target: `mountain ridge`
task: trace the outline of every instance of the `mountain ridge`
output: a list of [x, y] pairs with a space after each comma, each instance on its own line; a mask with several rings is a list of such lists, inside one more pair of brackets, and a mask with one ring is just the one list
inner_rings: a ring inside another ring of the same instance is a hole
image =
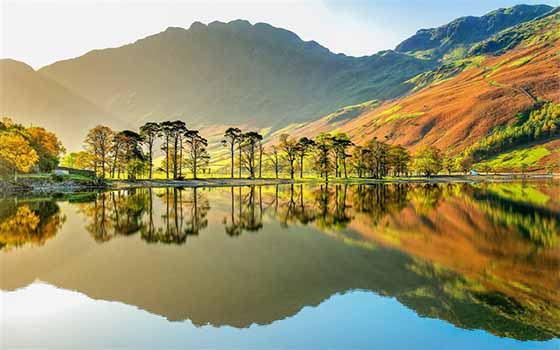
[[[556, 8], [545, 16], [507, 29], [480, 43], [500, 41], [507, 50], [502, 50], [501, 46], [489, 47], [484, 53], [440, 66], [434, 70], [420, 75], [423, 79], [411, 79], [421, 86], [410, 94], [391, 101], [387, 101], [376, 108], [367, 110], [352, 118], [333, 122], [326, 116], [316, 121], [286, 128], [275, 133], [289, 133], [295, 137], [306, 136], [311, 137], [321, 132], [346, 132], [357, 144], [362, 144], [375, 137], [393, 144], [399, 144], [414, 152], [424, 146], [435, 146], [450, 156], [457, 156], [506, 128], [521, 128], [521, 120], [547, 103], [559, 105], [560, 99], [560, 80], [557, 75], [560, 68], [557, 55], [560, 45], [560, 13]], [[520, 145], [514, 144], [502, 151], [509, 159], [519, 149], [529, 153], [533, 147], [540, 148], [545, 156], [526, 166], [532, 169], [544, 169], [547, 164], [556, 164], [560, 159], [559, 138], [558, 133], [544, 131], [548, 139], [542, 137], [537, 141], [528, 140]], [[558, 120], [558, 115], [551, 115], [553, 122]]]
[[[414, 35], [397, 45], [395, 51], [404, 53], [419, 54], [429, 57], [441, 59], [447, 54], [453, 54], [453, 50], [462, 50], [473, 44], [481, 41], [503, 30], [511, 27], [534, 19], [545, 14], [554, 8], [547, 5], [517, 5], [509, 8], [501, 8], [490, 12], [480, 17], [474, 16], [468, 16], [460, 17], [446, 24], [439, 27], [422, 29], [418, 30]], [[458, 51], [455, 55], [460, 54]]]
[[[293, 32], [264, 23], [252, 24], [244, 19], [227, 22], [216, 21], [206, 24], [195, 22], [188, 28], [172, 27], [119, 47], [93, 50], [81, 56], [57, 62], [34, 71], [39, 80], [48, 80], [69, 91], [79, 99], [85, 99], [98, 110], [100, 115], [110, 115], [117, 119], [124, 120], [127, 127], [135, 128], [147, 121], [159, 121], [169, 119], [183, 119], [190, 128], [215, 125], [252, 125], [256, 128], [281, 129], [289, 124], [315, 121], [340, 109], [373, 100], [385, 101], [406, 96], [421, 85], [413, 79], [442, 65], [438, 58], [415, 57], [415, 53], [404, 53], [397, 50], [384, 50], [369, 56], [355, 57], [333, 52], [314, 41], [305, 41]], [[61, 134], [64, 142], [71, 148], [79, 147], [77, 139], [84, 136], [89, 124], [85, 123], [77, 130], [84, 130], [81, 136]], [[17, 119], [29, 120], [29, 113], [24, 109], [11, 108], [12, 101], [4, 99], [12, 116]], [[33, 113], [45, 119], [60, 120], [47, 107], [43, 113]], [[530, 16], [537, 16], [549, 7], [530, 6]], [[76, 121], [93, 119], [88, 113], [75, 113]], [[466, 67], [442, 73], [454, 75]], [[15, 86], [2, 77], [3, 86]], [[433, 76], [424, 79], [426, 85], [433, 82]], [[108, 120], [109, 126], [118, 127]], [[515, 16], [516, 11], [512, 10], [510, 16]], [[15, 95], [25, 95], [14, 90]]]

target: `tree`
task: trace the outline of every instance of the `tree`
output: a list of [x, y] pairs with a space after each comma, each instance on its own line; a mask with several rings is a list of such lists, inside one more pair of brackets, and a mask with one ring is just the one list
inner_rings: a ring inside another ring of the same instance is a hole
[[458, 163], [460, 168], [463, 172], [465, 175], [471, 169], [474, 163], [474, 160], [472, 156], [468, 154], [464, 154], [461, 158], [458, 158]]
[[442, 160], [442, 168], [448, 172], [448, 175], [452, 175], [450, 174], [455, 170], [456, 166], [456, 160], [448, 156], [444, 156]]
[[110, 170], [110, 177], [115, 179], [115, 174], [117, 171], [117, 178], [120, 178], [121, 171], [124, 171], [126, 166], [124, 158], [123, 151], [124, 145], [126, 141], [126, 136], [121, 132], [117, 132], [113, 137], [111, 149], [112, 164]]
[[62, 160], [62, 165], [68, 167], [72, 168], [89, 170], [93, 170], [93, 161], [90, 154], [84, 150], [79, 152], [73, 152], [66, 155]]
[[279, 145], [280, 149], [284, 152], [284, 157], [288, 164], [290, 169], [290, 178], [294, 180], [294, 162], [296, 161], [298, 145], [295, 139], [290, 138], [288, 134], [281, 134], [280, 137], [280, 141]]
[[343, 161], [342, 162], [344, 173], [344, 177], [347, 178], [346, 159], [349, 155], [347, 154], [346, 150], [353, 145], [353, 144], [345, 133], [338, 133], [332, 137], [332, 139], [335, 155], [335, 176], [339, 177], [340, 173], [338, 169], [339, 169], [339, 161]]
[[358, 177], [361, 178], [364, 176], [366, 170], [365, 165], [365, 154], [367, 150], [363, 147], [358, 145], [354, 146], [354, 147], [352, 152], [351, 163], [352, 168], [354, 169]]
[[106, 169], [109, 165], [109, 156], [113, 139], [114, 133], [109, 127], [99, 125], [89, 131], [84, 142], [85, 143], [86, 151], [90, 154], [93, 164], [94, 171], [97, 175], [99, 173], [101, 178], [105, 178]]
[[17, 130], [14, 130], [6, 132], [0, 132], [0, 173], [8, 173], [14, 175], [14, 180], [17, 180], [17, 172], [29, 172], [38, 161], [39, 159], [36, 151], [31, 146], [26, 138]]
[[17, 172], [29, 172], [35, 164], [39, 161], [39, 157], [36, 151], [31, 146], [27, 140], [20, 134], [14, 131], [8, 132], [1, 132], [0, 135], [0, 160], [0, 169], [6, 169], [6, 172], [13, 174], [16, 181], [17, 181]]
[[485, 174], [488, 175], [491, 170], [490, 164], [489, 166], [487, 163], [481, 163], [479, 167], [481, 172], [487, 173]]
[[142, 142], [147, 146], [148, 151], [147, 155], [149, 164], [149, 179], [152, 179], [153, 175], [153, 147], [155, 142], [157, 138], [160, 133], [160, 124], [153, 122], [148, 122], [140, 127], [140, 134], [142, 138]]
[[389, 146], [385, 143], [377, 140], [377, 138], [372, 138], [366, 145], [367, 152], [364, 153], [365, 161], [365, 165], [366, 169], [370, 176], [376, 179], [380, 179], [388, 174], [389, 162]]
[[[119, 132], [114, 136], [111, 151], [113, 159], [113, 163], [111, 169], [111, 176], [115, 177], [115, 170], [117, 170], [117, 177], [120, 178], [121, 172], [128, 172], [129, 164], [130, 162], [138, 160], [142, 162], [144, 161], [144, 156], [141, 147], [141, 143], [142, 139], [140, 135], [133, 131], [127, 130]], [[129, 177], [135, 177], [135, 174], [128, 173]]]
[[258, 142], [258, 143], [259, 161], [259, 178], [262, 178], [262, 167], [264, 151], [264, 147], [262, 139]]
[[181, 168], [182, 152], [183, 149], [182, 144], [182, 138], [187, 130], [186, 126], [184, 122], [179, 120], [171, 122], [171, 135], [173, 142], [173, 178], [177, 180]]
[[29, 141], [31, 146], [37, 153], [39, 158], [38, 165], [40, 171], [45, 172], [50, 172], [58, 165], [60, 157], [65, 151], [65, 150], [61, 142], [55, 134], [46, 130], [41, 127], [28, 127], [25, 132], [29, 135]]
[[199, 164], [203, 163], [209, 159], [209, 155], [206, 148], [208, 145], [208, 141], [204, 137], [200, 136], [198, 130], [189, 130], [184, 133], [185, 143], [189, 146], [188, 159], [188, 163], [190, 167], [193, 174], [193, 178], [197, 180], [197, 172]]
[[140, 175], [144, 173], [145, 175], [145, 170], [148, 164], [143, 160], [137, 158], [130, 161], [126, 163], [126, 169], [129, 179], [136, 179]]
[[222, 144], [225, 146], [230, 148], [231, 166], [231, 178], [234, 178], [234, 157], [235, 145], [238, 144], [239, 138], [240, 138], [242, 133], [240, 129], [231, 127], [225, 131], [224, 135], [224, 139], [222, 140]]
[[[125, 130], [119, 133], [124, 136], [124, 142], [123, 146], [124, 150], [124, 155], [123, 160], [126, 167], [125, 170], [127, 170], [129, 178], [134, 178], [142, 172], [137, 169], [144, 169], [144, 155], [141, 148], [142, 138], [139, 134], [133, 131]], [[134, 171], [132, 173], [128, 172], [131, 163], [135, 163], [137, 164], [133, 167]]]
[[305, 157], [311, 150], [314, 147], [315, 143], [314, 141], [306, 137], [301, 137], [303, 138], [300, 138], [296, 146], [296, 150], [298, 157], [299, 155], [300, 165], [299, 164], [300, 171], [300, 178], [303, 178], [304, 159]]
[[275, 173], [275, 178], [278, 179], [279, 175], [279, 146], [277, 145], [274, 145], [270, 146], [270, 151], [268, 152], [270, 160], [273, 165]]
[[405, 148], [400, 145], [396, 145], [394, 146], [390, 146], [388, 156], [390, 165], [393, 171], [394, 176], [400, 176], [408, 174], [408, 165], [410, 161], [410, 156], [408, 152]]
[[255, 178], [255, 154], [257, 150], [258, 145], [263, 139], [262, 135], [257, 132], [247, 132], [242, 135], [241, 148], [242, 146], [243, 154], [242, 163], [249, 172], [250, 174], [250, 178]]
[[415, 157], [413, 165], [415, 170], [420, 173], [426, 174], [424, 175], [428, 177], [436, 174], [440, 172], [442, 168], [442, 158], [441, 151], [437, 148], [433, 146], [428, 146], [419, 150]]
[[331, 152], [333, 145], [332, 137], [330, 134], [320, 133], [315, 140], [315, 167], [319, 172], [321, 177], [324, 177], [326, 182], [328, 182], [328, 175], [332, 168]]
[[166, 179], [169, 179], [169, 174], [170, 152], [170, 144], [174, 130], [172, 122], [168, 121], [165, 121], [160, 124], [159, 133], [160, 136], [163, 137], [163, 143], [161, 147], [165, 154], [165, 159], [164, 161], [165, 165]]

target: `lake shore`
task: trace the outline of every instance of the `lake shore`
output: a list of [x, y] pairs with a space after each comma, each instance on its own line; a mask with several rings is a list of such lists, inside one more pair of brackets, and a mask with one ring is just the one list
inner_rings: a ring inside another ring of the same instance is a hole
[[[325, 180], [318, 178], [304, 178], [288, 179], [262, 178], [253, 179], [243, 178], [209, 178], [174, 180], [167, 179], [137, 180], [91, 180], [85, 181], [69, 180], [60, 182], [44, 178], [40, 179], [31, 179], [27, 178], [17, 182], [9, 181], [0, 181], [0, 193], [10, 194], [15, 193], [70, 193], [103, 190], [138, 188], [150, 187], [154, 188], [161, 187], [187, 188], [202, 187], [227, 187], [296, 184], [326, 184]], [[330, 178], [327, 184], [369, 184], [392, 183], [429, 183], [433, 184], [444, 183], [469, 183], [492, 182], [527, 181], [547, 179], [560, 179], [560, 174], [497, 174], [495, 175], [441, 175], [429, 177], [390, 177], [383, 179], [359, 178]]]
[[[109, 180], [110, 187], [119, 189], [145, 187], [220, 187], [262, 185], [291, 184], [323, 184], [327, 183], [324, 179], [316, 178], [277, 179], [273, 178], [259, 178], [255, 179], [241, 178], [203, 178], [199, 179], [171, 180], [162, 179], [144, 180]], [[497, 175], [479, 175], [475, 176], [465, 175], [441, 175], [429, 177], [391, 177], [383, 179], [361, 178], [330, 178], [327, 184], [368, 184], [391, 183], [464, 183], [489, 182], [502, 182], [524, 180], [553, 179], [553, 178], [560, 179], [560, 175], [540, 174], [501, 174]]]

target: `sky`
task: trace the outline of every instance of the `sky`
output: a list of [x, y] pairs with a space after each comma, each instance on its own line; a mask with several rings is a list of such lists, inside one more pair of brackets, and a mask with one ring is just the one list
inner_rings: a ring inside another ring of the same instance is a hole
[[194, 21], [209, 23], [215, 20], [227, 22], [236, 19], [245, 19], [253, 23], [264, 22], [293, 31], [305, 40], [314, 40], [336, 53], [358, 56], [369, 55], [381, 50], [392, 48], [421, 28], [437, 27], [461, 16], [470, 15], [479, 16], [492, 10], [521, 3], [559, 5], [559, 0], [384, 0], [377, 1], [353, 0], [247, 0], [243, 1], [227, 0], [150, 0], [0, 0], [0, 57], [20, 60], [37, 69], [59, 60], [80, 56], [94, 49], [120, 46], [162, 31], [171, 26], [188, 28]]

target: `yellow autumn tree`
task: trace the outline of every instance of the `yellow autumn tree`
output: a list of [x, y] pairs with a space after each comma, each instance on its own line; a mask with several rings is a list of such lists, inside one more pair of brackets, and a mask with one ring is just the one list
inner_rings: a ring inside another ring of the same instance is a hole
[[17, 180], [17, 173], [20, 172], [24, 173], [29, 172], [39, 159], [37, 152], [33, 149], [27, 140], [23, 136], [16, 132], [4, 132], [0, 134], [0, 169], [5, 173], [14, 174], [14, 179]]
[[65, 150], [61, 142], [55, 134], [41, 127], [33, 126], [25, 129], [29, 136], [30, 144], [36, 151], [39, 157], [38, 165], [41, 172], [51, 172], [58, 164], [59, 158], [65, 151]]

